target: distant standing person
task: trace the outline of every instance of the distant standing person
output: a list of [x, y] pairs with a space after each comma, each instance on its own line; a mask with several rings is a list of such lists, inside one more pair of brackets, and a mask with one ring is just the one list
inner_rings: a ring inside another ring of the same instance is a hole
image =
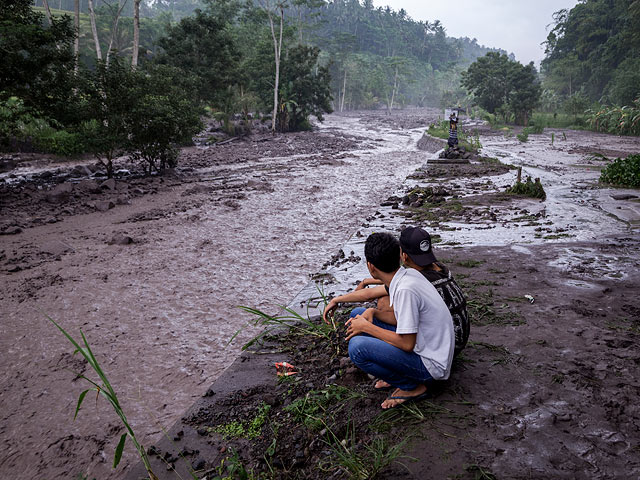
[[449, 136], [448, 143], [449, 147], [453, 147], [458, 145], [458, 129], [457, 131], [458, 118], [454, 110], [449, 117]]

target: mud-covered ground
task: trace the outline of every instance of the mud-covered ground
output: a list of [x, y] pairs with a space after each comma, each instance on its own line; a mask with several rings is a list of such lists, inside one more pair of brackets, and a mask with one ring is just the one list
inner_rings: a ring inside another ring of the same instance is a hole
[[[258, 135], [216, 147], [186, 149], [175, 173], [146, 179], [124, 162], [115, 183], [104, 181], [91, 160], [67, 165], [36, 158], [4, 175], [0, 184], [2, 292], [2, 397], [0, 476], [14, 478], [138, 477], [133, 448], [126, 448], [122, 471], [109, 468], [122, 429], [104, 403], [88, 400], [72, 424], [76, 398], [85, 387], [70, 371], [90, 373], [42, 315], [47, 312], [76, 334], [82, 327], [121, 395], [127, 413], [150, 452], [154, 467], [161, 478], [177, 478], [167, 463], [185, 475], [188, 466], [209, 477], [251, 470], [275, 478], [347, 478], [350, 462], [368, 479], [380, 460], [382, 478], [631, 478], [639, 474], [637, 398], [640, 360], [634, 348], [638, 332], [639, 252], [635, 198], [618, 201], [593, 183], [602, 161], [586, 159], [586, 151], [606, 143], [609, 153], [638, 151], [639, 140], [567, 131], [568, 140], [552, 145], [547, 132], [522, 145], [489, 131], [482, 138], [485, 149], [508, 165], [488, 160], [467, 165], [424, 164], [439, 142], [427, 140], [417, 149], [423, 128], [435, 119], [435, 111], [407, 111], [388, 119], [383, 113], [330, 116], [320, 131], [275, 137]], [[418, 405], [381, 414], [379, 404], [387, 393], [373, 391], [369, 380], [348, 364], [340, 331], [325, 337], [292, 338], [243, 355], [210, 390], [211, 383], [238, 357], [240, 346], [260, 330], [244, 326], [250, 317], [234, 307], [243, 304], [276, 313], [275, 304], [287, 304], [314, 273], [325, 281], [324, 292], [332, 294], [361, 280], [361, 242], [371, 230], [397, 232], [406, 224], [425, 225], [440, 241], [437, 252], [467, 291], [472, 317], [471, 343], [457, 361], [451, 379], [433, 391], [433, 397]], [[523, 165], [525, 175], [541, 176], [549, 195], [545, 202], [503, 194], [516, 175], [510, 165]], [[289, 361], [299, 372], [278, 383], [274, 361]], [[166, 440], [160, 431], [177, 421]], [[226, 344], [237, 329], [243, 329], [231, 346]], [[398, 453], [391, 448], [405, 441]], [[186, 407], [202, 397], [185, 415]]]

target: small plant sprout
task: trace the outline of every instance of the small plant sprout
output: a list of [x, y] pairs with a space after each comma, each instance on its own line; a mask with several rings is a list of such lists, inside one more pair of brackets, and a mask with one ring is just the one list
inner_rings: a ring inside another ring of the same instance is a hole
[[132, 428], [125, 415], [115, 391], [110, 383], [106, 374], [95, 357], [83, 332], [80, 330], [83, 346], [82, 346], [54, 320], [50, 316], [46, 316], [62, 333], [72, 344], [75, 348], [74, 354], [79, 353], [84, 357], [87, 362], [96, 373], [100, 379], [98, 383], [81, 374], [75, 374], [80, 378], [88, 382], [92, 387], [80, 393], [74, 415], [74, 420], [76, 419], [84, 399], [89, 392], [95, 391], [97, 395], [101, 395], [110, 403], [126, 429], [126, 431], [120, 438], [114, 454], [113, 468], [117, 467], [121, 459], [127, 437], [131, 439], [146, 469], [150, 480], [158, 480], [158, 478], [153, 472], [148, 457], [144, 448], [138, 441]]

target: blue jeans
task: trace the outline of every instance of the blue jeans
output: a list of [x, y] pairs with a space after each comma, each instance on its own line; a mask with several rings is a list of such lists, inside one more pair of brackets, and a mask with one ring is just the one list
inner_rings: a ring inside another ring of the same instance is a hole
[[[350, 339], [348, 348], [350, 357], [353, 363], [367, 373], [385, 381], [394, 387], [407, 391], [413, 390], [421, 384], [434, 381], [424, 365], [420, 356], [413, 352], [406, 352], [384, 341], [367, 334], [359, 334]], [[374, 324], [387, 330], [395, 331], [395, 326], [384, 323], [374, 317]], [[352, 310], [351, 318], [366, 311], [361, 306]]]

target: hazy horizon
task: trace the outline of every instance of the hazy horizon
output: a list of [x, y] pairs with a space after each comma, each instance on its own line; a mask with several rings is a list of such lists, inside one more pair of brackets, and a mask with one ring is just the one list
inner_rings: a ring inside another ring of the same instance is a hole
[[500, 48], [515, 54], [517, 60], [524, 64], [534, 61], [537, 67], [544, 56], [544, 47], [540, 44], [545, 41], [549, 30], [547, 26], [553, 23], [552, 14], [560, 9], [573, 7], [579, 2], [575, 0], [539, 0], [535, 2], [524, 1], [488, 0], [459, 0], [455, 2], [438, 2], [431, 0], [374, 0], [374, 6], [379, 7], [389, 6], [396, 11], [404, 8], [408, 15], [416, 21], [429, 21], [440, 20], [449, 36], [476, 38], [479, 44], [494, 48]]

